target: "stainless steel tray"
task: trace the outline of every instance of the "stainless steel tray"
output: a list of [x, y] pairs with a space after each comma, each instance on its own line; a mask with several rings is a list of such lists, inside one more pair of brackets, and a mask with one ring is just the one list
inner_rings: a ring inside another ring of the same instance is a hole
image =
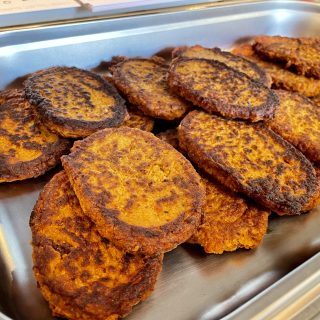
[[[39, 69], [55, 65], [73, 65], [89, 69], [114, 55], [149, 56], [166, 47], [189, 44], [200, 44], [210, 46], [230, 47], [236, 40], [257, 34], [277, 34], [293, 36], [312, 36], [320, 34], [320, 4], [301, 1], [281, 1], [247, 2], [239, 1], [220, 4], [207, 4], [145, 12], [139, 15], [131, 14], [121, 17], [104, 17], [100, 19], [44, 26], [28, 26], [18, 29], [8, 29], [0, 32], [0, 88], [20, 84], [16, 78]], [[247, 251], [243, 250], [222, 255], [206, 255], [199, 247], [184, 245], [165, 255], [164, 268], [155, 290], [149, 299], [135, 307], [128, 320], [184, 319], [217, 319], [225, 316], [229, 319], [274, 319], [278, 315], [285, 315], [284, 320], [298, 314], [311, 303], [301, 303], [307, 297], [314, 301], [319, 293], [320, 239], [320, 207], [308, 214], [295, 217], [271, 217], [269, 230], [258, 250]], [[30, 233], [28, 222], [30, 213], [40, 191], [53, 172], [34, 180], [0, 185], [0, 312], [0, 319], [38, 320], [51, 319], [47, 306], [39, 294], [32, 272]]]

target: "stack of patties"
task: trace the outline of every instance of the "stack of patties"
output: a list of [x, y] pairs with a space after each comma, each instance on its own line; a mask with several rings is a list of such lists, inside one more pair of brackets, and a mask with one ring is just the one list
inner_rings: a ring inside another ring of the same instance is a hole
[[31, 74], [24, 83], [24, 89], [16, 90], [9, 90], [0, 92], [0, 157], [1, 161], [0, 176], [0, 182], [7, 182], [35, 177], [39, 176], [60, 163], [60, 157], [69, 152], [72, 142], [69, 138], [83, 138], [96, 131], [108, 127], [117, 127], [124, 123], [127, 113], [124, 101], [113, 86], [101, 77], [91, 72], [75, 68], [61, 67], [54, 67]]
[[69, 155], [62, 157], [64, 171], [53, 177], [41, 194], [33, 211], [30, 223], [33, 237], [33, 250], [34, 272], [40, 288], [54, 315], [74, 319], [116, 319], [129, 313], [134, 305], [143, 300], [151, 293], [161, 269], [163, 253], [171, 250], [191, 237], [201, 223], [205, 192], [199, 176], [188, 160], [172, 147], [151, 134], [137, 129], [121, 128], [101, 130], [81, 141], [76, 142]]
[[296, 92], [308, 97], [315, 97], [320, 95], [320, 76], [319, 38], [292, 38], [276, 36], [260, 36], [255, 38], [249, 43], [244, 43], [233, 48], [232, 52], [249, 60], [255, 63], [266, 71], [272, 79], [272, 86], [276, 89], [284, 89], [290, 91]]
[[[168, 81], [170, 87], [173, 91], [205, 111], [192, 111], [182, 121], [178, 129], [179, 135], [179, 147], [198, 168], [206, 173], [207, 206], [204, 211], [204, 220], [197, 233], [189, 240], [201, 244], [207, 252], [221, 253], [241, 247], [250, 248], [257, 246], [266, 230], [265, 213], [271, 210], [281, 215], [290, 214], [298, 214], [316, 207], [319, 202], [319, 180], [316, 173], [319, 155], [320, 127], [319, 112], [309, 99], [297, 95], [272, 91], [268, 88], [270, 81], [264, 70], [252, 62], [216, 48], [211, 49], [196, 46], [178, 48], [173, 52], [174, 59], [169, 70]], [[259, 223], [254, 223], [254, 219], [237, 218], [243, 211], [239, 201], [244, 196], [247, 203], [257, 207], [256, 213]], [[177, 142], [173, 137], [174, 131], [158, 135], [177, 146]], [[266, 208], [261, 208], [253, 203], [250, 199]], [[310, 70], [307, 62], [303, 68]], [[244, 230], [250, 230], [255, 236], [251, 235]], [[222, 223], [228, 221], [228, 227]]]
[[[212, 201], [212, 205], [208, 203], [204, 208], [204, 217], [199, 230], [188, 240], [202, 244], [208, 253], [221, 253], [225, 251], [231, 251], [241, 248], [254, 248], [258, 246], [267, 230], [269, 211], [249, 203], [239, 195], [224, 189], [219, 183], [203, 176], [202, 181], [206, 189], [207, 197], [207, 202]], [[168, 70], [168, 64], [159, 58], [145, 59], [140, 58], [130, 59], [123, 57], [115, 57], [108, 63], [111, 73], [108, 77], [122, 93], [124, 97], [138, 109], [150, 116], [167, 121], [180, 120], [190, 108], [189, 104], [170, 90], [167, 80]], [[179, 48], [174, 51], [174, 57], [180, 54], [189, 55], [201, 53], [207, 57], [214, 55], [215, 59], [221, 60], [247, 73], [260, 83], [270, 86], [271, 80], [262, 69], [244, 59], [218, 49], [208, 49], [198, 46], [188, 48]], [[157, 135], [160, 139], [164, 140], [182, 152], [178, 145], [177, 131], [172, 129]], [[270, 101], [266, 102], [270, 105], [270, 112], [273, 113], [273, 93], [267, 88], [266, 92], [270, 95]]]

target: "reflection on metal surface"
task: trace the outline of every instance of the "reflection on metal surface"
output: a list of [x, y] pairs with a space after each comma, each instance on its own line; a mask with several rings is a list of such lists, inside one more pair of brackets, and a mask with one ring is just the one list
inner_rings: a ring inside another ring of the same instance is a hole
[[312, 316], [320, 312], [319, 308], [312, 310], [315, 305], [320, 306], [320, 272], [319, 268], [320, 262], [320, 252], [313, 257], [263, 292], [226, 317], [226, 319], [252, 319], [257, 320], [264, 319], [266, 320], [281, 319], [285, 320], [290, 319], [311, 319]]
[[14, 269], [15, 267], [13, 259], [11, 255], [11, 251], [9, 248], [7, 241], [6, 241], [4, 229], [2, 224], [0, 224], [0, 250], [5, 268], [11, 273]]
[[258, 276], [257, 278], [251, 279], [246, 283], [233, 295], [228, 299], [219, 304], [215, 305], [203, 314], [200, 320], [208, 320], [220, 318], [219, 317], [220, 314], [222, 316], [228, 313], [228, 311], [233, 309], [238, 305], [234, 305], [235, 302], [242, 301], [246, 301], [251, 298], [250, 293], [254, 291], [258, 287], [267, 287], [270, 283], [274, 283], [279, 278], [279, 274], [274, 271], [269, 271], [271, 272], [266, 272]]
[[[201, 44], [207, 46], [230, 47], [236, 40], [258, 34], [273, 34], [310, 36], [319, 34], [320, 5], [316, 4], [307, 4], [301, 1], [272, 1], [246, 4], [242, 2], [237, 3], [176, 12], [172, 10], [158, 14], [127, 17], [123, 19], [111, 19], [27, 29], [0, 33], [0, 88], [20, 85], [24, 78], [16, 79], [36, 70], [54, 65], [74, 65], [84, 68], [91, 68], [114, 55], [149, 56], [166, 47], [181, 45]], [[315, 254], [320, 251], [320, 207], [309, 214], [295, 217], [271, 217], [269, 231], [260, 247], [251, 251], [242, 250], [222, 255], [205, 255], [200, 247], [186, 244], [165, 255], [163, 271], [154, 292], [148, 300], [136, 306], [127, 320], [159, 320], [218, 319], [240, 306]], [[53, 172], [43, 177], [26, 181], [0, 185], [0, 222], [1, 228], [0, 275], [0, 311], [14, 319], [25, 320], [38, 320], [51, 319], [47, 305], [39, 293], [32, 272], [29, 220], [30, 213], [40, 191]], [[274, 302], [271, 294], [270, 299], [263, 299], [258, 309], [246, 308], [254, 314]], [[312, 299], [318, 290], [312, 287], [308, 297], [300, 292], [299, 299], [303, 296]], [[292, 282], [296, 286], [312, 274]], [[298, 275], [306, 269], [298, 269], [294, 274]], [[296, 289], [309, 289], [308, 285]]]

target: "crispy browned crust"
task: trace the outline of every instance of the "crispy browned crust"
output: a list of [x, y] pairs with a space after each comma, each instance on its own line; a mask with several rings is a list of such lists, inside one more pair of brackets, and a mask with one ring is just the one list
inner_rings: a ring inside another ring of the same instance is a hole
[[252, 45], [248, 44], [243, 44], [236, 47], [232, 50], [233, 53], [240, 55], [258, 64], [261, 68], [265, 69], [267, 73], [271, 76], [272, 80], [272, 87], [278, 89], [283, 89], [300, 93], [308, 97], [312, 97], [320, 94], [320, 80], [315, 79], [296, 74], [284, 68], [283, 64], [274, 63], [270, 61], [265, 61], [254, 52]]
[[270, 128], [301, 151], [307, 158], [313, 162], [320, 163], [320, 109], [316, 106], [307, 98], [297, 93], [292, 93], [287, 91], [280, 90], [276, 91], [280, 101], [279, 109], [278, 107], [275, 117], [267, 123]]
[[318, 95], [314, 97], [313, 96], [312, 100], [314, 104], [318, 107], [320, 107], [320, 95]]
[[62, 162], [77, 196], [84, 211], [95, 223], [101, 235], [109, 239], [118, 246], [129, 252], [140, 252], [147, 255], [169, 251], [188, 239], [199, 225], [201, 218], [201, 212], [205, 195], [200, 178], [188, 160], [173, 148], [150, 133], [135, 129], [127, 128], [101, 130], [80, 142], [76, 143], [70, 155], [62, 158]]
[[215, 112], [229, 118], [237, 118], [246, 119], [252, 121], [258, 121], [272, 118], [278, 103], [277, 97], [271, 90], [264, 86], [259, 82], [253, 80], [243, 73], [237, 71], [218, 61], [202, 59], [192, 59], [182, 58], [174, 61], [169, 70], [168, 79], [169, 86], [177, 93], [194, 104], [204, 109], [209, 112]]
[[128, 106], [127, 104], [128, 114], [128, 119], [123, 122], [122, 127], [127, 127], [139, 129], [145, 131], [151, 132], [153, 130], [154, 126], [154, 119], [150, 117], [143, 114], [140, 110], [133, 106], [129, 104]]
[[318, 185], [316, 190], [313, 195], [310, 199], [304, 206], [302, 210], [304, 212], [311, 210], [315, 208], [320, 205], [320, 168], [319, 166], [315, 166], [315, 169], [317, 177]]
[[254, 38], [255, 43], [254, 46], [254, 50], [259, 54], [271, 60], [286, 62], [286, 68], [294, 68], [294, 70], [300, 74], [320, 79], [320, 52], [319, 47], [310, 44], [309, 41], [307, 45], [305, 41], [301, 41], [297, 38], [291, 38], [276, 36], [259, 36]]
[[317, 181], [315, 171], [310, 162], [295, 148], [261, 123], [253, 124], [225, 119], [199, 111], [193, 111], [184, 118], [179, 127], [179, 142], [187, 151], [189, 158], [210, 175], [214, 177], [227, 187], [237, 192], [241, 192], [281, 215], [286, 214], [299, 214], [304, 206], [314, 194], [317, 186]]
[[60, 157], [68, 152], [72, 144], [69, 140], [61, 138], [51, 132], [38, 121], [37, 116], [34, 109], [24, 97], [24, 92], [20, 90], [7, 90], [0, 93], [0, 183], [26, 179], [36, 177], [43, 174], [60, 163]]
[[143, 59], [138, 58], [134, 59], [128, 59], [115, 65], [111, 69], [113, 76], [113, 81], [116, 86], [128, 100], [145, 114], [152, 117], [167, 120], [173, 120], [182, 118], [190, 107], [187, 103], [170, 91], [166, 81], [168, 66], [159, 59]]
[[77, 138], [85, 137], [98, 130], [108, 127], [118, 127], [124, 120], [126, 114], [126, 110], [124, 101], [113, 86], [100, 76], [92, 72], [72, 67], [54, 67], [40, 71], [32, 75], [24, 82], [26, 95], [30, 102], [36, 106], [37, 110], [45, 124], [53, 131], [64, 137]]
[[188, 47], [178, 47], [172, 52], [173, 58], [179, 57], [184, 58], [198, 58], [202, 59], [215, 60], [224, 63], [228, 66], [240, 72], [243, 72], [251, 78], [264, 84], [265, 86], [270, 87], [272, 82], [271, 77], [261, 68], [253, 62], [236, 55], [232, 54], [231, 52], [223, 51], [219, 48], [206, 48], [199, 45]]
[[266, 233], [268, 225], [268, 218], [270, 211], [258, 207], [250, 203], [239, 195], [231, 191], [224, 187], [219, 183], [208, 177], [203, 176], [203, 182], [206, 188], [206, 205], [204, 208], [204, 215], [203, 220], [197, 231], [188, 242], [200, 244], [204, 248], [205, 252], [210, 253], [221, 254], [226, 251], [233, 251], [240, 248], [251, 249], [256, 248], [261, 242], [263, 237]]
[[41, 193], [32, 213], [30, 223], [32, 234], [34, 273], [42, 293], [49, 304], [54, 316], [65, 317], [69, 319], [85, 320], [102, 319], [117, 319], [126, 315], [131, 311], [133, 306], [146, 298], [152, 291], [162, 266], [162, 255], [147, 258], [143, 256], [129, 254], [119, 250], [109, 241], [100, 236], [91, 220], [85, 216], [73, 191], [65, 172], [60, 172], [52, 178]]

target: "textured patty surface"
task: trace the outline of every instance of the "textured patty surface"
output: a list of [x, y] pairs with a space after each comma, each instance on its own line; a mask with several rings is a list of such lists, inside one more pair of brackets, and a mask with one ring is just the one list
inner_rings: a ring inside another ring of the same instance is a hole
[[111, 68], [113, 75], [113, 82], [117, 87], [133, 105], [137, 106], [144, 114], [157, 118], [168, 120], [180, 119], [189, 109], [189, 105], [179, 97], [169, 91], [166, 79], [167, 75], [168, 67], [164, 64], [156, 60], [148, 59], [128, 59], [117, 64]]
[[117, 129], [105, 129], [94, 134], [82, 141], [76, 143], [71, 154], [62, 158], [62, 162], [77, 196], [84, 211], [95, 223], [100, 233], [121, 248], [130, 252], [140, 252], [150, 255], [171, 250], [191, 236], [200, 223], [201, 213], [205, 195], [199, 176], [195, 171], [189, 161], [173, 148], [150, 133], [136, 129], [124, 128]]
[[146, 258], [142, 256], [128, 254], [118, 249], [108, 240], [100, 236], [91, 220], [85, 216], [73, 191], [65, 172], [60, 172], [52, 178], [41, 193], [33, 211], [30, 222], [32, 237], [34, 273], [44, 298], [48, 301], [54, 316], [77, 320], [99, 319], [104, 320], [117, 319], [129, 313], [134, 305], [148, 296], [153, 289], [162, 265], [162, 255]]
[[242, 72], [246, 74], [251, 78], [255, 80], [260, 82], [269, 87], [271, 86], [271, 78], [264, 70], [254, 63], [243, 58], [233, 54], [229, 52], [223, 51], [218, 48], [206, 48], [199, 45], [188, 47], [179, 47], [175, 49], [173, 53], [173, 57], [196, 58], [204, 59], [213, 60], [219, 61], [236, 70]]
[[60, 136], [75, 138], [85, 137], [98, 130], [108, 127], [117, 127], [121, 125], [124, 120], [126, 113], [124, 101], [113, 86], [104, 79], [98, 75], [88, 71], [75, 68], [63, 67], [55, 67], [37, 72], [29, 77], [25, 82], [26, 95], [30, 102], [35, 105], [43, 121], [52, 131], [57, 132]]
[[132, 106], [128, 107], [129, 119], [125, 120], [122, 126], [139, 129], [145, 131], [151, 132], [152, 131], [154, 126], [154, 122], [153, 118], [150, 117], [145, 115], [138, 109]]
[[319, 47], [310, 43], [311, 42], [301, 41], [297, 38], [291, 38], [276, 36], [260, 36], [254, 38], [255, 42], [254, 49], [255, 51], [271, 60], [286, 62], [286, 68], [292, 67], [300, 74], [320, 79], [320, 51]]
[[187, 150], [189, 158], [210, 175], [216, 178], [223, 184], [235, 191], [244, 193], [279, 214], [298, 214], [313, 195], [317, 186], [317, 181], [315, 171], [311, 164], [303, 155], [290, 144], [262, 124], [253, 124], [225, 119], [199, 111], [193, 111], [184, 118], [179, 127], [179, 140], [182, 147]]
[[[207, 253], [221, 254], [226, 251], [233, 251], [239, 248], [244, 248], [249, 249], [256, 248], [260, 243], [267, 230], [269, 211], [261, 209], [254, 205], [249, 203], [238, 194], [226, 188], [216, 181], [202, 174], [202, 181], [206, 190], [206, 204], [203, 209], [203, 217], [200, 226], [188, 242], [200, 244]], [[161, 139], [181, 151], [179, 144], [177, 129], [171, 129], [156, 135]]]
[[318, 107], [320, 107], [320, 95], [313, 97], [312, 100], [314, 104]]
[[262, 68], [271, 76], [272, 80], [272, 87], [279, 89], [283, 89], [300, 93], [308, 97], [312, 97], [320, 94], [320, 80], [299, 75], [289, 70], [285, 69], [283, 65], [269, 61], [264, 60], [254, 52], [252, 45], [248, 44], [243, 44], [231, 50], [233, 53], [244, 57], [254, 62]]
[[52, 133], [44, 126], [40, 123], [34, 109], [24, 97], [24, 92], [19, 90], [9, 90], [0, 92], [0, 182], [7, 182], [35, 177], [39, 176], [55, 166], [60, 162], [60, 157], [69, 151], [71, 144], [67, 139], [63, 139]]
[[171, 145], [176, 149], [181, 152], [179, 144], [178, 133], [177, 127], [173, 129], [169, 129], [165, 131], [158, 133], [156, 136], [163, 141]]
[[277, 97], [271, 90], [264, 86], [259, 82], [252, 80], [248, 76], [233, 69], [220, 62], [211, 60], [182, 58], [174, 61], [169, 71], [168, 82], [170, 86], [175, 92], [193, 103], [209, 112], [215, 112], [229, 118], [240, 118], [255, 121], [272, 118], [278, 103]]
[[281, 102], [274, 118], [268, 122], [268, 126], [277, 133], [296, 147], [310, 160], [317, 163], [320, 163], [320, 109], [312, 103], [312, 101], [299, 94], [286, 91], [276, 91]]
[[197, 231], [189, 241], [193, 243], [197, 243], [201, 245], [207, 253], [221, 254], [226, 251], [233, 251], [239, 248], [253, 249], [257, 247], [260, 243], [267, 230], [269, 211], [265, 209], [261, 209], [250, 203], [239, 195], [227, 189], [214, 180], [203, 176], [203, 182], [206, 188], [206, 205], [204, 208], [204, 216], [201, 224]]

